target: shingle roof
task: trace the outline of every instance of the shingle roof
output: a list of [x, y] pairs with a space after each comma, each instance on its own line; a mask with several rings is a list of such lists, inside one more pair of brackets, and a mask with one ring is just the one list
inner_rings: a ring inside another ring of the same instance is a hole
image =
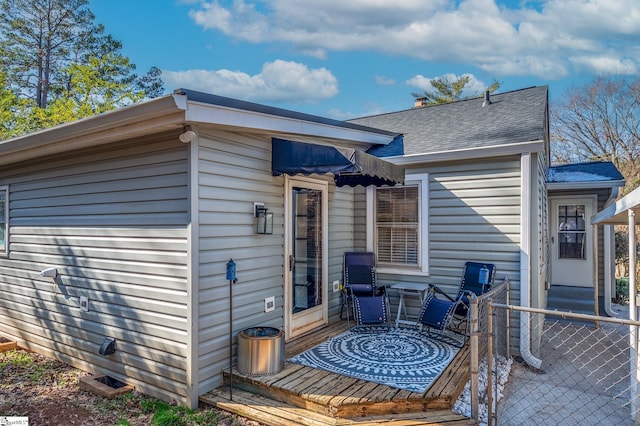
[[483, 97], [474, 98], [450, 103], [419, 107], [401, 111], [349, 120], [349, 122], [382, 129], [403, 134], [405, 155], [430, 153], [469, 148], [476, 148], [542, 140], [546, 140], [548, 93], [547, 85], [491, 95], [491, 104], [483, 107]]
[[621, 181], [625, 179], [612, 162], [597, 161], [599, 162], [590, 162], [569, 164], [554, 166], [550, 167], [548, 171], [548, 183], [566, 183], [585, 182], [608, 181]]

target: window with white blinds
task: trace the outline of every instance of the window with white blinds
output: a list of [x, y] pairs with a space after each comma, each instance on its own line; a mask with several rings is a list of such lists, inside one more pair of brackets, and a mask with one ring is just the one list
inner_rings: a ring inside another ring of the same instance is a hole
[[419, 266], [420, 218], [419, 186], [417, 184], [400, 187], [377, 188], [376, 193], [375, 216], [376, 248], [377, 262], [381, 264], [399, 264], [409, 266]]

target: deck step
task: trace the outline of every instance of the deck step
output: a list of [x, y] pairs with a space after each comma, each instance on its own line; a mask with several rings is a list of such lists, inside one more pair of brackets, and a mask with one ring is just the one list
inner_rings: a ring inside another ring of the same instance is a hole
[[327, 416], [266, 397], [234, 388], [231, 395], [228, 388], [218, 388], [200, 397], [201, 402], [261, 423], [270, 426], [337, 426], [382, 424], [392, 426], [410, 426], [431, 425], [460, 426], [475, 425], [474, 421], [460, 415], [453, 413], [449, 410], [432, 410], [415, 413], [406, 413], [378, 416], [372, 416], [346, 419]]
[[592, 288], [570, 286], [552, 285], [548, 291], [547, 302], [547, 308], [550, 310], [555, 310], [593, 315], [595, 310], [594, 295], [594, 289]]
[[229, 385], [232, 380], [233, 387], [239, 389], [324, 415], [339, 418], [348, 418], [395, 413], [420, 412], [426, 410], [451, 409], [470, 376], [469, 365], [470, 350], [467, 344], [458, 353], [446, 369], [424, 393], [417, 393], [324, 371], [286, 361], [282, 372], [267, 376], [260, 376], [240, 374], [234, 367], [231, 379], [228, 370], [223, 370], [223, 380], [225, 385]]
[[[424, 393], [417, 393], [346, 376], [285, 361], [283, 370], [275, 374], [257, 375], [240, 373], [236, 368], [223, 370], [223, 385], [227, 391], [216, 389], [200, 397], [201, 401], [269, 425], [359, 425], [380, 423], [405, 426], [439, 424], [461, 425], [474, 424], [464, 417], [452, 413], [451, 408], [469, 380], [470, 372], [470, 348], [466, 344], [457, 354], [449, 365]], [[347, 329], [347, 324], [338, 323], [310, 333], [285, 344], [285, 360]], [[233, 401], [229, 396], [229, 384], [233, 386]]]

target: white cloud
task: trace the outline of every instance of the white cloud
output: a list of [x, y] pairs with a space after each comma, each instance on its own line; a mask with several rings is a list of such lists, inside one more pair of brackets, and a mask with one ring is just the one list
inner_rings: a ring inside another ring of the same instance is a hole
[[376, 74], [375, 79], [376, 84], [384, 86], [392, 86], [396, 84], [396, 81], [393, 79], [385, 76], [377, 75]]
[[274, 0], [267, 2], [256, 0], [234, 0], [230, 3], [214, 0], [202, 2], [190, 12], [194, 22], [206, 29], [215, 30], [237, 39], [255, 43], [282, 42], [291, 44], [296, 50], [320, 58], [326, 57], [327, 52], [369, 50], [431, 61], [468, 64], [498, 75], [536, 76], [549, 79], [563, 77], [577, 70], [597, 69], [603, 72], [632, 73], [640, 67], [640, 53], [635, 50], [640, 33], [640, 2], [636, 0], [560, 0], [524, 1], [515, 9], [516, 2], [500, 0], [326, 0], [319, 2], [292, 0]]
[[186, 88], [224, 96], [257, 101], [282, 101], [303, 103], [335, 96], [338, 92], [338, 85], [337, 80], [333, 74], [325, 68], [309, 69], [306, 65], [295, 62], [278, 60], [264, 64], [259, 74], [252, 75], [239, 71], [223, 70], [196, 70], [180, 71], [162, 70], [162, 77], [166, 88]]
[[614, 55], [610, 56], [599, 56], [589, 57], [585, 56], [568, 59], [575, 64], [577, 68], [585, 69], [588, 72], [599, 75], [604, 74], [629, 75], [639, 74], [638, 63], [628, 59], [629, 58], [620, 58]]
[[256, 11], [254, 5], [246, 3], [242, 0], [235, 0], [231, 8], [227, 9], [220, 5], [217, 0], [211, 2], [202, 2], [199, 10], [191, 10], [189, 14], [192, 19], [199, 25], [206, 29], [214, 29], [241, 39], [253, 42], [258, 42], [264, 40], [264, 34], [268, 34], [270, 30], [267, 17]]

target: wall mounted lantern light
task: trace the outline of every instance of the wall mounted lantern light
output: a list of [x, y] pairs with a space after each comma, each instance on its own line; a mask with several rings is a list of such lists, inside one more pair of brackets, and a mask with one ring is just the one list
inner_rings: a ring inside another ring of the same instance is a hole
[[273, 234], [273, 213], [268, 211], [268, 209], [261, 203], [254, 203], [255, 212], [254, 216], [257, 218], [256, 233], [259, 234]]

